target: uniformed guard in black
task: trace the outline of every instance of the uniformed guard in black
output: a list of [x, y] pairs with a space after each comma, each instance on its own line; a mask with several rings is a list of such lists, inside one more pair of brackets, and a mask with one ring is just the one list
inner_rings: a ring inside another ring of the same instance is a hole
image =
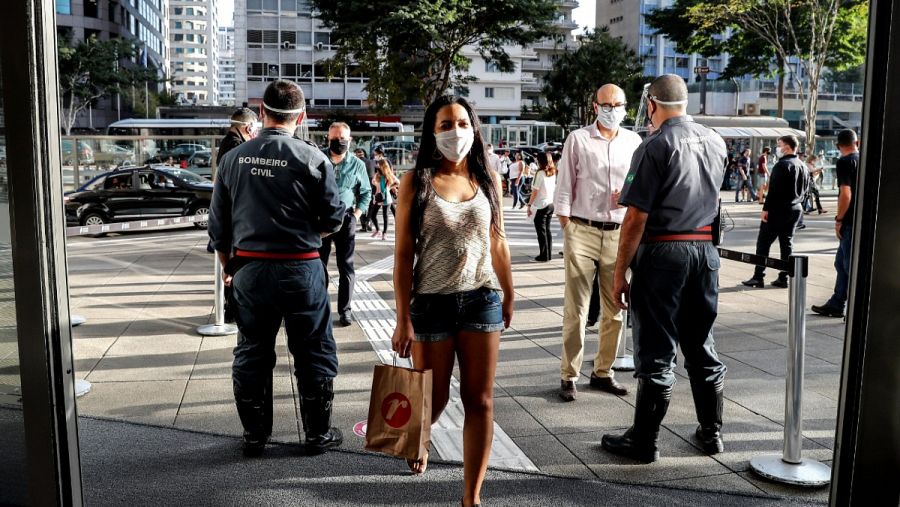
[[258, 137], [235, 148], [221, 160], [210, 211], [209, 234], [213, 245], [226, 269], [226, 283], [233, 286], [239, 337], [234, 351], [233, 384], [237, 409], [244, 428], [244, 454], [250, 456], [262, 453], [272, 429], [272, 372], [276, 362], [275, 341], [279, 328], [284, 320], [289, 350], [294, 358], [307, 451], [319, 452], [342, 443], [341, 431], [330, 427], [333, 392], [332, 382], [338, 367], [324, 269], [317, 255], [322, 237], [340, 229], [345, 211], [337, 196], [337, 188], [331, 164], [315, 146], [292, 137], [295, 125], [303, 119], [304, 97], [298, 85], [281, 79], [269, 85], [265, 93], [262, 116], [265, 128]]
[[[725, 367], [715, 352], [712, 330], [717, 313], [719, 256], [712, 242], [711, 225], [718, 212], [719, 189], [727, 160], [726, 146], [720, 135], [686, 117], [687, 88], [679, 76], [667, 75], [656, 79], [649, 88], [647, 108], [651, 122], [659, 128], [645, 140], [635, 153], [619, 203], [629, 207], [623, 224], [614, 281], [616, 299], [621, 307], [630, 307], [634, 324], [635, 367], [638, 386], [634, 424], [624, 435], [603, 435], [602, 446], [609, 451], [645, 462], [658, 460], [657, 444], [660, 425], [666, 413], [675, 381], [674, 367], [677, 347], [681, 347], [689, 375], [699, 426], [695, 434], [702, 449], [709, 453], [722, 452], [721, 429]], [[629, 266], [633, 272], [630, 288], [625, 275]], [[627, 306], [623, 300], [630, 292], [630, 302]]]
[[[787, 260], [792, 254], [792, 240], [803, 213], [802, 204], [809, 190], [810, 184], [809, 172], [805, 164], [795, 153], [800, 141], [795, 136], [789, 135], [778, 139], [777, 146], [781, 157], [771, 171], [769, 186], [762, 213], [756, 248], [756, 256], [769, 257], [771, 246], [776, 239], [780, 242], [780, 259]], [[752, 278], [742, 282], [744, 286], [757, 287], [764, 287], [765, 267], [757, 266]], [[788, 274], [782, 270], [771, 285], [782, 288], [788, 288]]]

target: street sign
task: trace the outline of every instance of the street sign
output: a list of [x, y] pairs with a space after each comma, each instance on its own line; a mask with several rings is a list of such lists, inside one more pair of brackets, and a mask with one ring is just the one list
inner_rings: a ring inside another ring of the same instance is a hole
[[694, 70], [695, 74], [701, 74], [699, 75], [707, 74], [710, 72], [710, 68], [707, 66], [696, 66]]

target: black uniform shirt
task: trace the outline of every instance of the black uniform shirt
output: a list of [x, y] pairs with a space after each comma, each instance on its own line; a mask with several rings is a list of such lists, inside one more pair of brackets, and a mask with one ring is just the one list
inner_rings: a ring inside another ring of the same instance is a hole
[[840, 186], [848, 186], [851, 193], [851, 199], [848, 207], [843, 217], [837, 217], [842, 219], [843, 223], [852, 225], [855, 202], [855, 189], [858, 169], [860, 162], [860, 157], [858, 151], [839, 158], [836, 164], [836, 169], [838, 184]]
[[763, 210], [776, 213], [786, 213], [792, 210], [801, 210], [803, 201], [809, 189], [810, 179], [809, 173], [804, 163], [795, 154], [783, 156], [774, 166], [771, 171], [768, 189]]
[[295, 253], [317, 250], [321, 245], [320, 232], [332, 233], [338, 231], [342, 224], [345, 210], [339, 199], [332, 165], [314, 145], [291, 137], [286, 130], [272, 128], [263, 130], [258, 137], [231, 150], [220, 162], [211, 205], [208, 232], [215, 251], [231, 253], [233, 249], [263, 252]]
[[230, 151], [245, 142], [245, 140], [242, 135], [236, 132], [232, 129], [229, 130], [221, 141], [218, 149], [217, 158], [219, 161]]
[[634, 153], [630, 169], [621, 193], [620, 204], [638, 209], [649, 214], [645, 231], [649, 234], [673, 232], [689, 232], [699, 227], [711, 225], [718, 212], [719, 190], [728, 161], [726, 145], [720, 135], [708, 128], [697, 123], [689, 116], [678, 116], [665, 121], [656, 132], [647, 137]]

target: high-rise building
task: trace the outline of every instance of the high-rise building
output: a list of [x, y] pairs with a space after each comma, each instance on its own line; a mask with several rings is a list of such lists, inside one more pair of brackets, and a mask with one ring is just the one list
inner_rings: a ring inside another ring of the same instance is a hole
[[308, 0], [235, 0], [235, 99], [237, 103], [248, 102], [254, 105], [261, 103], [264, 91], [269, 82], [282, 78], [293, 80], [303, 88], [311, 114], [337, 109], [362, 111], [367, 105], [366, 100], [367, 95], [363, 90], [367, 79], [352, 67], [342, 76], [329, 76], [320, 62], [335, 55], [330, 30], [322, 26], [319, 20], [313, 17]]
[[235, 41], [235, 31], [233, 26], [221, 26], [218, 33], [219, 41], [218, 73], [219, 79], [219, 100], [220, 104], [229, 106], [236, 105], [235, 94], [235, 53], [234, 49]]
[[170, 0], [169, 17], [170, 56], [172, 80], [172, 91], [180, 103], [204, 105], [217, 105], [219, 101], [218, 64], [218, 17], [216, 0]]
[[522, 106], [531, 108], [543, 102], [541, 91], [544, 78], [549, 72], [561, 54], [575, 49], [577, 43], [572, 33], [579, 25], [574, 21], [572, 13], [580, 4], [575, 0], [560, 0], [558, 4], [557, 17], [555, 21], [556, 33], [551, 37], [531, 45], [526, 57], [522, 60]]
[[[93, 36], [103, 40], [117, 37], [133, 39], [140, 45], [139, 53], [132, 65], [143, 65], [156, 70], [161, 83], [153, 86], [158, 90], [164, 86], [163, 81], [169, 74], [167, 29], [166, 22], [168, 0], [55, 0], [58, 38], [75, 43]], [[97, 101], [87, 114], [81, 115], [75, 125], [76, 129], [100, 129], [122, 117], [130, 114], [127, 109], [129, 102], [108, 98]]]
[[643, 62], [645, 76], [658, 76], [664, 74], [676, 74], [693, 83], [697, 78], [694, 68], [699, 67], [709, 67], [708, 79], [716, 79], [728, 64], [728, 54], [707, 59], [699, 55], [688, 55], [678, 52], [674, 43], [662, 35], [655, 34], [655, 30], [649, 27], [645, 20], [645, 14], [656, 9], [670, 6], [674, 0], [597, 0], [596, 15], [596, 27], [608, 27], [611, 36], [620, 38], [636, 51]]

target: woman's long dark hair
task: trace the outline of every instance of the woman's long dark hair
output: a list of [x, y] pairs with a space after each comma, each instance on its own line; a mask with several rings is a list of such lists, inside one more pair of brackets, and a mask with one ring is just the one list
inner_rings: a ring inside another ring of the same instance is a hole
[[501, 204], [491, 172], [487, 167], [484, 142], [482, 138], [478, 116], [470, 104], [462, 97], [451, 95], [441, 95], [425, 111], [419, 151], [414, 170], [414, 188], [415, 194], [412, 206], [411, 224], [413, 236], [416, 240], [421, 239], [421, 228], [425, 207], [430, 194], [433, 190], [431, 182], [433, 176], [439, 167], [441, 159], [434, 133], [438, 111], [448, 105], [457, 104], [464, 108], [469, 116], [470, 124], [474, 132], [474, 141], [467, 157], [467, 165], [470, 174], [489, 201], [491, 212], [491, 232], [499, 236], [503, 235], [500, 225]]
[[546, 152], [542, 152], [537, 154], [536, 158], [539, 166], [539, 170], [543, 170], [548, 177], [555, 176], [557, 172], [557, 168], [554, 161], [551, 153]]

